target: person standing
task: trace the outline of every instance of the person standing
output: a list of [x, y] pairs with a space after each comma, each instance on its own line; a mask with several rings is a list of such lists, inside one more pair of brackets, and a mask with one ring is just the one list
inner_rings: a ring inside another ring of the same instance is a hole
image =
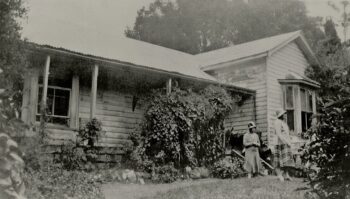
[[248, 126], [249, 132], [244, 135], [243, 139], [243, 143], [245, 151], [245, 160], [244, 167], [245, 169], [248, 173], [248, 178], [251, 178], [254, 174], [258, 174], [260, 170], [261, 166], [259, 153], [260, 141], [259, 137], [256, 132], [256, 127], [254, 123], [255, 122], [249, 122]]
[[[287, 120], [287, 115], [285, 110], [281, 110], [276, 112], [277, 119], [276, 120], [274, 124], [275, 137], [274, 144], [273, 164], [276, 170], [277, 175], [280, 181], [284, 181], [284, 179], [288, 180], [292, 180], [289, 174], [289, 170], [293, 167], [295, 166], [294, 160], [292, 155], [290, 133], [289, 128], [286, 122]], [[285, 178], [282, 176], [285, 175]]]

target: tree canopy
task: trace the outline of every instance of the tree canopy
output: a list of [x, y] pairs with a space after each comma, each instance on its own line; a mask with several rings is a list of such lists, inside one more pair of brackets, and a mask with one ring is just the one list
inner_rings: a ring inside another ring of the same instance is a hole
[[308, 133], [312, 141], [307, 148], [307, 152], [304, 157], [309, 161], [317, 165], [319, 169], [316, 176], [311, 181], [314, 186], [316, 192], [325, 198], [347, 198], [350, 194], [349, 190], [350, 184], [349, 166], [350, 160], [350, 148], [348, 144], [350, 140], [350, 134], [349, 130], [350, 124], [350, 103], [349, 99], [350, 93], [350, 55], [345, 43], [341, 43], [334, 26], [333, 21], [327, 20], [324, 27], [326, 38], [320, 41], [316, 51], [320, 64], [311, 66], [307, 71], [307, 75], [321, 84], [321, 88], [318, 93], [318, 110], [319, 116], [317, 122], [310, 128]]
[[139, 10], [133, 28], [128, 28], [125, 32], [126, 36], [132, 38], [152, 43], [158, 45], [193, 54], [204, 52], [228, 46], [279, 34], [302, 29], [311, 46], [316, 46], [317, 41], [324, 36], [323, 32], [317, 27], [317, 18], [312, 18], [308, 17], [304, 3], [298, 0], [250, 0], [248, 4], [241, 0], [175, 0], [171, 1], [159, 0], [155, 0], [147, 9], [144, 7]]
[[8, 88], [12, 86], [14, 82], [20, 81], [23, 71], [25, 67], [25, 57], [24, 52], [22, 47], [23, 43], [20, 33], [21, 27], [19, 23], [18, 24], [18, 19], [25, 16], [26, 10], [23, 5], [23, 0], [7, 0], [5, 1], [0, 1], [0, 84], [2, 88]]

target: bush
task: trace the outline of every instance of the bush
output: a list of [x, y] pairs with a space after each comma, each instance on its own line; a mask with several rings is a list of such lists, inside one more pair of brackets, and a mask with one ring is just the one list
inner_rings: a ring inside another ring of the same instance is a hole
[[175, 181], [180, 178], [180, 172], [175, 168], [173, 164], [169, 164], [161, 166], [155, 168], [154, 171], [157, 177], [154, 180], [158, 182], [165, 183], [170, 183]]
[[18, 153], [18, 147], [17, 143], [13, 140], [6, 134], [0, 132], [0, 198], [9, 199], [15, 199], [24, 198], [25, 185], [22, 179], [23, 172], [24, 166], [24, 162]]
[[210, 165], [218, 159], [222, 157], [224, 150], [223, 146], [224, 128], [223, 123], [225, 118], [231, 111], [236, 100], [222, 88], [213, 86], [209, 86], [203, 90], [197, 92], [175, 88], [169, 96], [162, 94], [158, 91], [155, 92], [148, 108], [145, 114], [145, 119], [142, 125], [141, 134], [132, 136], [134, 144], [134, 150], [137, 163], [141, 164], [140, 168], [144, 168], [150, 172], [150, 167], [153, 163], [156, 167], [166, 165], [170, 162], [173, 163], [175, 168], [182, 169], [187, 166], [193, 167]]
[[309, 165], [314, 165], [314, 169], [308, 170], [311, 172], [310, 176], [311, 183], [316, 192], [321, 196], [327, 198], [345, 198], [350, 196], [350, 146], [350, 113], [349, 109], [350, 105], [350, 100], [347, 99], [328, 102], [327, 105], [321, 102], [320, 116], [317, 124], [316, 122], [308, 132], [308, 136], [310, 137], [311, 141], [305, 151], [306, 152], [303, 157], [305, 161], [309, 163]]
[[56, 163], [60, 163], [63, 169], [69, 170], [73, 170], [77, 169], [82, 170], [89, 170], [93, 169], [92, 163], [96, 162], [98, 151], [96, 147], [96, 143], [102, 134], [102, 125], [100, 121], [95, 118], [88, 122], [85, 126], [79, 129], [77, 137], [77, 143], [71, 142], [61, 146], [61, 150], [59, 154], [59, 158], [55, 160]]
[[225, 158], [215, 162], [211, 169], [212, 174], [214, 177], [221, 178], [225, 178], [223, 179], [230, 178], [236, 178], [241, 176], [245, 173], [243, 169], [243, 161], [238, 159], [239, 158], [232, 158], [232, 160]]

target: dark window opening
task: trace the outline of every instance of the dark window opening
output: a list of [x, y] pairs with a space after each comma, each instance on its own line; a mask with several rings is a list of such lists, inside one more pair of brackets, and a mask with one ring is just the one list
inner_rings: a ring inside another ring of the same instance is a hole
[[[47, 122], [50, 123], [60, 124], [67, 125], [69, 124], [69, 109], [70, 93], [70, 89], [51, 86], [48, 86], [47, 95], [47, 99], [46, 104], [47, 102], [46, 110]], [[38, 122], [40, 119], [40, 110], [43, 87], [41, 85], [39, 88], [38, 101], [37, 112], [37, 116], [36, 118]]]
[[312, 120], [312, 116], [313, 114], [309, 112], [303, 112], [301, 113], [302, 125], [302, 131], [305, 132], [311, 127]]
[[287, 123], [290, 130], [290, 131], [294, 131], [294, 110], [287, 110]]

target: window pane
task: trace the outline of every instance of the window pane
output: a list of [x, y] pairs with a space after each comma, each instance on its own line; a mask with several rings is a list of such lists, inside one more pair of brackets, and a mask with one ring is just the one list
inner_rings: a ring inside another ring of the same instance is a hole
[[306, 94], [306, 90], [304, 89], [300, 89], [300, 93], [301, 105], [301, 109], [302, 111], [306, 111], [307, 110], [306, 106], [307, 107], [306, 101], [307, 103]]
[[289, 86], [286, 88], [286, 108], [289, 109], [294, 107], [293, 102], [293, 87]]
[[302, 125], [302, 131], [305, 132], [311, 127], [312, 119], [312, 113], [304, 112], [301, 113]]
[[68, 116], [69, 104], [70, 92], [66, 90], [55, 89], [55, 98], [54, 111], [54, 115], [61, 116]]
[[308, 111], [311, 112], [313, 111], [313, 107], [311, 106], [313, 106], [312, 99], [313, 101], [312, 96], [312, 92], [308, 92]]
[[292, 110], [287, 110], [287, 122], [288, 126], [292, 132], [292, 129], [294, 132], [294, 111]]
[[54, 93], [54, 89], [50, 88], [48, 88], [47, 95], [47, 99], [46, 104], [47, 102], [46, 110], [46, 114], [48, 115], [52, 115], [53, 113], [53, 105]]
[[[47, 95], [47, 99], [46, 104], [47, 102], [46, 111], [47, 115], [51, 115], [52, 113], [53, 103], [54, 89], [50, 88], [48, 88]], [[42, 97], [42, 93], [43, 89], [44, 88], [40, 87], [39, 88], [37, 108], [37, 113], [40, 114], [40, 109]]]

